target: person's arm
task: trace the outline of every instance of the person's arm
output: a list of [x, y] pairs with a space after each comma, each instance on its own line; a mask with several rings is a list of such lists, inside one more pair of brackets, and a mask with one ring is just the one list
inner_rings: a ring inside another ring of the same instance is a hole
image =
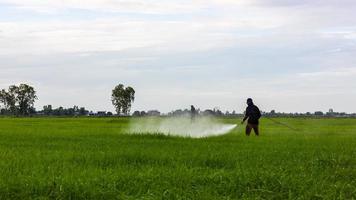
[[249, 117], [248, 114], [248, 109], [246, 109], [245, 116], [242, 121], [241, 124], [245, 124], [244, 123], [248, 118]]
[[261, 118], [262, 115], [258, 107], [257, 106], [258, 118]]

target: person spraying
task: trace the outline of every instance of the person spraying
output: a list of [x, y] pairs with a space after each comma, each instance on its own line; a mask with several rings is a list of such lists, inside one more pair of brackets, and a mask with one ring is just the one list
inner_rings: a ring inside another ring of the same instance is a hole
[[244, 117], [242, 122], [240, 123], [243, 124], [248, 118], [248, 121], [246, 127], [246, 132], [245, 130], [246, 136], [249, 136], [252, 130], [253, 129], [257, 137], [258, 135], [259, 137], [259, 120], [261, 117], [261, 113], [259, 109], [255, 104], [254, 106], [253, 100], [250, 98], [247, 99], [247, 103], [248, 107], [246, 109], [245, 117]]
[[194, 106], [192, 104], [191, 107], [190, 113], [191, 121], [192, 122], [196, 121], [195, 120], [195, 118], [197, 114], [197, 112]]

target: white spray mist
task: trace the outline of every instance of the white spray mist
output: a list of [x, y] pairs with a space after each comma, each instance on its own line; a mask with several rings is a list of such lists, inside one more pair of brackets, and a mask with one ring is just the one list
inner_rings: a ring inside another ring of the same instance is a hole
[[130, 128], [129, 132], [133, 134], [144, 134], [148, 133], [157, 134], [157, 133], [161, 134], [179, 136], [196, 138], [214, 136], [225, 134], [233, 129], [238, 125], [234, 124], [225, 124], [218, 121], [211, 117], [198, 117], [193, 120], [188, 116], [184, 116], [182, 117], [177, 117], [155, 118], [146, 118], [136, 119], [130, 123]]

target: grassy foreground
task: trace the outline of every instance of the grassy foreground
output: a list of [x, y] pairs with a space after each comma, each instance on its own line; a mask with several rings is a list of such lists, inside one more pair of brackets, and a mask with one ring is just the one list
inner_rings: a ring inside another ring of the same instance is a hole
[[[244, 137], [243, 127], [239, 126], [227, 135], [200, 139], [169, 137], [158, 135], [134, 135], [124, 134], [134, 119], [95, 118], [30, 118], [24, 119], [0, 118], [0, 199], [356, 199], [356, 119], [276, 119], [298, 129], [294, 131], [266, 119], [262, 120], [261, 137]], [[225, 123], [238, 123], [241, 119], [220, 119]]]

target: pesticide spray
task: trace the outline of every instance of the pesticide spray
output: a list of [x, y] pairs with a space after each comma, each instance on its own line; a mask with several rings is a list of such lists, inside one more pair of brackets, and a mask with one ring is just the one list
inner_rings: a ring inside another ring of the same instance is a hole
[[227, 133], [234, 129], [238, 125], [234, 124], [226, 124], [222, 123], [211, 117], [198, 117], [192, 120], [190, 116], [184, 116], [180, 117], [154, 118], [144, 118], [136, 120], [130, 124], [130, 134], [147, 134], [145, 133], [153, 134], [162, 134], [167, 135], [187, 137], [198, 138], [205, 137], [222, 135]]

